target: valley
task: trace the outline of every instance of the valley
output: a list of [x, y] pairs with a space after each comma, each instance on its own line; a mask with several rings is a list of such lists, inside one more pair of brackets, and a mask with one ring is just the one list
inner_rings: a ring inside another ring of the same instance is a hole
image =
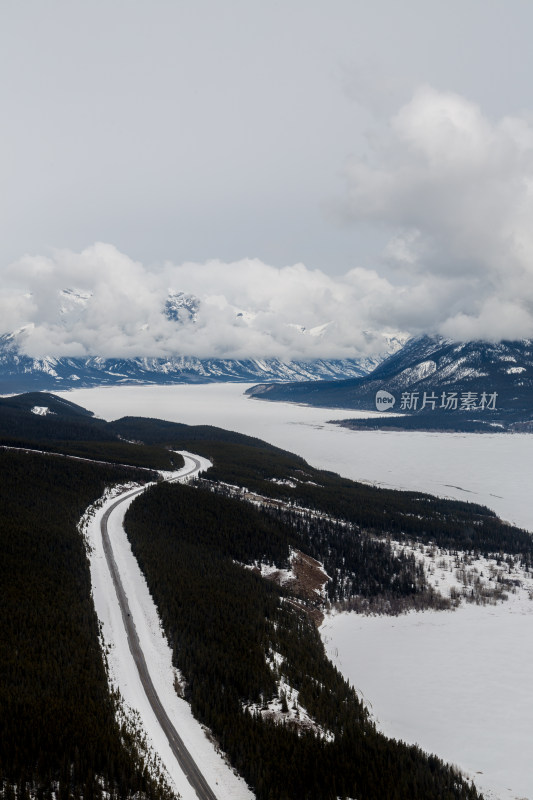
[[[455, 612], [420, 612], [399, 618], [371, 617], [343, 614], [326, 621], [322, 630], [329, 655], [370, 704], [383, 730], [408, 741], [419, 741], [469, 770], [489, 798], [516, 798], [518, 789], [512, 777], [519, 776], [523, 790], [519, 796], [533, 796], [533, 788], [527, 785], [527, 753], [520, 744], [531, 738], [528, 666], [533, 656], [527, 650], [533, 619], [531, 602], [511, 596], [511, 601], [494, 607], [466, 606]], [[197, 424], [210, 422], [248, 434], [260, 436], [304, 456], [310, 462], [346, 476], [404, 490], [424, 490], [434, 494], [487, 504], [505, 519], [533, 531], [533, 515], [529, 494], [531, 440], [529, 435], [424, 433], [351, 431], [329, 424], [332, 411], [287, 403], [260, 403], [244, 398], [241, 386], [171, 387], [160, 394], [148, 387], [65, 395], [96, 409], [103, 417], [114, 418], [127, 407], [134, 413], [151, 413]], [[442, 668], [422, 667], [413, 674], [409, 659], [400, 662], [397, 635], [406, 625], [417, 664], [426, 664], [427, 630], [435, 632], [431, 651]], [[483, 675], [473, 698], [471, 680], [460, 680], [451, 665], [457, 657], [464, 675]], [[467, 749], [456, 734], [467, 718], [471, 745]], [[366, 639], [355, 650], [349, 646], [358, 641], [364, 626]], [[511, 730], [516, 745], [506, 747]], [[438, 631], [449, 631], [449, 638], [439, 638]], [[434, 687], [434, 675], [438, 673], [438, 691]], [[442, 725], [435, 726], [433, 719], [442, 719]], [[484, 695], [490, 691], [489, 707]], [[401, 709], [394, 702], [403, 698]], [[376, 662], [384, 667], [376, 671]]]
[[[136, 394], [132, 394], [130, 390], [124, 388], [119, 391], [107, 389], [98, 390], [93, 393], [94, 400], [98, 401], [98, 394], [101, 402], [107, 402], [110, 406], [114, 401], [124, 411], [138, 412], [139, 408], [133, 405], [127, 406], [126, 399], [127, 394], [139, 403], [150, 404], [152, 420], [144, 420], [127, 417], [112, 425], [106, 424], [104, 420], [95, 418], [82, 418], [81, 423], [85, 431], [93, 431], [94, 437], [94, 443], [83, 446], [90, 451], [98, 454], [103, 446], [98, 441], [104, 434], [108, 436], [111, 449], [119, 447], [130, 448], [130, 452], [135, 452], [135, 446], [133, 442], [138, 441], [142, 438], [148, 445], [147, 452], [151, 452], [151, 458], [153, 465], [158, 459], [162, 467], [168, 459], [168, 451], [165, 452], [162, 446], [163, 442], [172, 442], [175, 446], [179, 443], [182, 448], [194, 452], [200, 453], [212, 461], [215, 466], [206, 473], [207, 483], [212, 483], [217, 481], [242, 487], [246, 486], [251, 493], [248, 499], [257, 502], [259, 497], [284, 498], [292, 502], [296, 500], [298, 504], [308, 507], [314, 506], [318, 509], [322, 509], [322, 514], [316, 515], [317, 534], [310, 535], [311, 528], [307, 528], [307, 522], [300, 528], [294, 528], [296, 517], [292, 522], [290, 516], [281, 516], [277, 522], [273, 519], [268, 525], [275, 523], [275, 525], [289, 524], [294, 531], [298, 530], [297, 539], [288, 539], [286, 544], [282, 544], [283, 537], [275, 547], [281, 547], [277, 556], [266, 554], [263, 550], [264, 545], [260, 545], [253, 557], [253, 546], [251, 551], [248, 544], [248, 556], [243, 557], [242, 544], [229, 545], [230, 549], [227, 554], [234, 553], [233, 558], [237, 557], [238, 562], [257, 564], [268, 564], [276, 566], [276, 570], [286, 570], [288, 566], [287, 560], [290, 550], [286, 549], [289, 543], [291, 547], [313, 556], [319, 564], [323, 564], [324, 573], [331, 577], [336, 574], [335, 562], [331, 560], [331, 556], [324, 550], [319, 549], [324, 545], [319, 545], [319, 541], [333, 541], [332, 536], [337, 538], [340, 545], [350, 528], [345, 528], [345, 533], [342, 533], [342, 528], [333, 520], [329, 523], [323, 514], [331, 515], [333, 509], [341, 509], [341, 516], [352, 513], [349, 509], [357, 509], [359, 501], [354, 503], [356, 496], [360, 498], [369, 509], [362, 514], [361, 510], [357, 511], [353, 517], [353, 524], [359, 526], [364, 523], [366, 525], [370, 524], [375, 527], [380, 528], [383, 524], [377, 520], [383, 512], [379, 510], [379, 501], [372, 512], [373, 497], [377, 498], [382, 497], [383, 508], [392, 510], [396, 508], [393, 514], [399, 514], [395, 523], [396, 516], [391, 517], [385, 526], [392, 531], [396, 525], [400, 524], [399, 530], [404, 530], [408, 535], [417, 537], [423, 535], [423, 530], [416, 521], [418, 514], [403, 510], [401, 503], [405, 501], [417, 504], [420, 510], [424, 507], [419, 504], [425, 501], [422, 495], [414, 495], [409, 500], [407, 494], [398, 505], [394, 493], [377, 491], [369, 486], [365, 488], [361, 486], [356, 490], [349, 483], [317, 470], [315, 466], [310, 466], [300, 459], [285, 452], [264, 444], [255, 439], [239, 436], [222, 431], [205, 424], [195, 428], [189, 428], [182, 424], [174, 425], [168, 422], [159, 422], [152, 417], [156, 415], [156, 407], [158, 401], [157, 417], [161, 409], [160, 405], [164, 398], [159, 394], [159, 399], [156, 403], [156, 396], [139, 389], [135, 390]], [[385, 606], [393, 598], [394, 594], [399, 592], [398, 600], [410, 584], [397, 580], [404, 568], [399, 561], [395, 563], [394, 558], [390, 563], [395, 565], [391, 574], [387, 577], [388, 573], [380, 565], [379, 548], [385, 547], [383, 542], [376, 551], [374, 545], [367, 551], [369, 556], [365, 556], [365, 561], [374, 550], [373, 558], [378, 557], [368, 574], [373, 579], [369, 582], [365, 575], [365, 571], [361, 571], [364, 562], [359, 563], [356, 557], [352, 562], [345, 561], [346, 565], [338, 576], [343, 579], [336, 584], [330, 580], [328, 584], [327, 592], [331, 600], [337, 600], [345, 596], [349, 598], [354, 592], [362, 597], [367, 596], [371, 598], [375, 596], [383, 606], [383, 599], [379, 600], [380, 596], [385, 599]], [[331, 433], [335, 432], [335, 436], [343, 436], [351, 443], [352, 469], [358, 468], [357, 464], [364, 463], [360, 460], [370, 457], [370, 448], [365, 450], [360, 447], [354, 446], [354, 440], [359, 440], [360, 434], [340, 429], [334, 426], [328, 426], [326, 422], [320, 423], [315, 410], [298, 408], [292, 405], [287, 406], [287, 419], [283, 420], [283, 415], [279, 415], [279, 408], [284, 409], [284, 405], [277, 405], [277, 414], [278, 436], [283, 437], [285, 446], [290, 436], [300, 439], [298, 448], [301, 453], [305, 441], [309, 447], [309, 442], [313, 442], [315, 448], [321, 447], [338, 458], [343, 456], [338, 447], [334, 450], [331, 445], [333, 440], [329, 438]], [[225, 414], [229, 417], [233, 416], [235, 420], [240, 417], [240, 427], [253, 426], [253, 414], [258, 413], [253, 409], [262, 409], [266, 406], [242, 397], [242, 405], [237, 398], [237, 392], [231, 394], [230, 390], [238, 387], [211, 387], [219, 391], [219, 402], [213, 405], [214, 394], [212, 390], [209, 395], [209, 403], [211, 410], [216, 406], [219, 418]], [[184, 389], [191, 390], [195, 387], [173, 387], [173, 396], [169, 393], [167, 400], [171, 399], [172, 403], [168, 405], [166, 414], [160, 414], [167, 417], [179, 414], [181, 419], [188, 415], [202, 415], [201, 405], [198, 401], [198, 396], [195, 397], [196, 402], [190, 405], [188, 411], [184, 402]], [[471, 469], [469, 477], [466, 473], [459, 479], [455, 477], [452, 483], [451, 472], [451, 463], [447, 463], [448, 471], [446, 479], [449, 484], [445, 491], [450, 493], [455, 492], [462, 495], [474, 494], [473, 483], [473, 473]], [[482, 453], [476, 453], [477, 449], [472, 447], [472, 441], [487, 441], [488, 437], [474, 437], [463, 436], [459, 437], [451, 437], [448, 441], [453, 444], [456, 449], [455, 456], [458, 460], [461, 446], [466, 446], [466, 453], [470, 444], [470, 467], [476, 456], [481, 460]], [[524, 566], [525, 571], [520, 580], [525, 581], [530, 568], [528, 558], [529, 538], [524, 535], [520, 534], [518, 538], [513, 539], [514, 544], [509, 544], [511, 551], [517, 554], [523, 553], [525, 559]], [[293, 691], [299, 684], [302, 678], [292, 671], [293, 667], [287, 666], [288, 672], [281, 672], [282, 684], [285, 688], [283, 696], [294, 697]], [[54, 424], [64, 425], [67, 423], [61, 421], [61, 414], [54, 423], [54, 413], [32, 415], [32, 424], [45, 426], [43, 430], [51, 431]], [[229, 500], [217, 499], [210, 500], [207, 495], [203, 494], [201, 488], [187, 490], [192, 491], [194, 496], [203, 496], [200, 507], [207, 511], [210, 503], [215, 502], [218, 516]], [[447, 533], [441, 544], [441, 553], [437, 562], [439, 570], [444, 561], [451, 556], [451, 547], [461, 547], [458, 539], [453, 546], [451, 542], [444, 546], [444, 542], [448, 541], [449, 535]], [[517, 447], [522, 440], [528, 438], [517, 436], [500, 436], [491, 437], [493, 444], [497, 441], [505, 441], [509, 443], [510, 452], [518, 453]], [[482, 546], [492, 551], [494, 545], [487, 542], [496, 540], [486, 537], [494, 523], [490, 520], [496, 519], [486, 515], [479, 519], [484, 519], [483, 525], [484, 531], [481, 541], [488, 543]], [[462, 514], [480, 513], [475, 507], [468, 504], [455, 504], [453, 514], [457, 516], [454, 525], [458, 525]], [[300, 710], [300, 714], [303, 718], [304, 713], [310, 713], [312, 718], [317, 713], [312, 711], [311, 696], [309, 696]], [[176, 634], [172, 632], [173, 626], [177, 624], [175, 619], [167, 616], [165, 626], [172, 640], [176, 641]], [[258, 699], [252, 692], [248, 701], [250, 709], [255, 709], [262, 714], [261, 705], [257, 705]], [[406, 545], [410, 546], [407, 541], [401, 541], [395, 542], [393, 535], [392, 546], [394, 551], [399, 554], [401, 549], [405, 549]], [[456, 612], [438, 612], [444, 615], [443, 619], [451, 616], [460, 619], [463, 612], [463, 602]], [[453, 754], [447, 757], [458, 762], [460, 766], [469, 770], [471, 778], [477, 770], [473, 769], [470, 764], [466, 764], [455, 758]], [[158, 517], [157, 507], [164, 507], [160, 499], [147, 516], [152, 521]], [[309, 412], [305, 424], [298, 424], [296, 412]], [[436, 528], [439, 511], [436, 516], [429, 515], [428, 519], [434, 519], [431, 525], [435, 535], [440, 527], [440, 522]], [[425, 436], [420, 434], [420, 443], [426, 438], [426, 445], [435, 447], [435, 438]], [[372, 703], [368, 698], [368, 689], [357, 683], [357, 687], [366, 701]], [[268, 709], [276, 707], [276, 692], [280, 692], [279, 687], [267, 704]], [[61, 443], [48, 440], [46, 446], [51, 449], [61, 449]], [[47, 401], [43, 396], [39, 399], [38, 408], [43, 409], [48, 401], [53, 407], [54, 400]], [[150, 558], [156, 554], [156, 543], [150, 538]], [[471, 534], [464, 528], [465, 539], [460, 540], [469, 542], [468, 547], [472, 548]], [[368, 664], [372, 664], [373, 654], [372, 648], [369, 644], [368, 650], [364, 650], [369, 660]], [[237, 512], [237, 506], [232, 505], [227, 507], [227, 513], [233, 515]], [[185, 509], [184, 502], [187, 495], [183, 495], [179, 505], [181, 515]], [[352, 614], [345, 615], [341, 613], [340, 617], [357, 620], [362, 618]], [[413, 741], [420, 742], [423, 746], [430, 747], [424, 744], [423, 734], [419, 738], [418, 733]], [[508, 503], [511, 498], [505, 493], [499, 495], [500, 501], [504, 500]], [[323, 540], [321, 538], [325, 533], [318, 533], [325, 524], [329, 531]], [[401, 730], [393, 734], [405, 739], [409, 737]], [[387, 617], [388, 622], [394, 629], [396, 617]], [[409, 559], [418, 558], [414, 549], [411, 556], [405, 550], [405, 555]], [[430, 614], [435, 612], [422, 611], [413, 616], [422, 618], [424, 614]], [[423, 584], [415, 589], [421, 599], [425, 596], [421, 592]], [[68, 447], [80, 450], [80, 444], [76, 445], [76, 442], [71, 442]], [[485, 778], [485, 784], [476, 776], [476, 783], [484, 788], [487, 784]], [[346, 500], [342, 499], [343, 495], [335, 495], [342, 485], [342, 492], [346, 494]], [[158, 604], [166, 605], [167, 602], [162, 594], [159, 599]], [[351, 675], [343, 662], [341, 665], [343, 673], [346, 670], [346, 676]], [[384, 588], [389, 580], [391, 581], [389, 590], [383, 595]], [[500, 614], [492, 615], [492, 619], [500, 620], [504, 617]], [[139, 450], [138, 461], [144, 461], [144, 456], [140, 459], [142, 447], [136, 446]], [[163, 574], [161, 565], [155, 569], [158, 576]], [[443, 675], [442, 690], [446, 694], [446, 681]], [[265, 428], [264, 421], [257, 418], [257, 424], [263, 424], [263, 437]], [[168, 544], [161, 537], [161, 547], [167, 548]], [[118, 433], [120, 437], [119, 443], [111, 441]], [[446, 472], [445, 465], [441, 456], [440, 467]], [[350, 536], [359, 536], [356, 526]], [[231, 500], [233, 504], [237, 503], [239, 507], [243, 505], [240, 500]], [[244, 519], [237, 527], [237, 530], [243, 530]], [[72, 409], [70, 413], [78, 413], [76, 407], [66, 406]], [[479, 501], [479, 497], [468, 497], [469, 501]], [[194, 511], [195, 519], [199, 519], [199, 509]], [[438, 436], [440, 456], [442, 436]], [[96, 407], [99, 402], [91, 404], [87, 403], [87, 407]], [[374, 685], [372, 692], [379, 696], [379, 692]], [[250, 410], [248, 414], [244, 413], [245, 403]], [[139, 528], [140, 543], [144, 534]], [[406, 596], [413, 592], [414, 584], [411, 584], [413, 588], [409, 589]], [[274, 652], [279, 652], [280, 643], [274, 648]], [[224, 406], [223, 397], [231, 401]], [[209, 553], [213, 552], [213, 542], [209, 547]], [[457, 696], [458, 686], [454, 683], [454, 690]], [[378, 719], [380, 725], [383, 716], [381, 712]], [[268, 504], [259, 502], [266, 507], [264, 511], [268, 511]], [[304, 608], [310, 601], [303, 599]], [[310, 639], [309, 646], [311, 652], [316, 643], [312, 646]], [[489, 790], [495, 784], [489, 780]], [[524, 487], [523, 483], [517, 487], [523, 491]], [[193, 704], [199, 702], [199, 696], [196, 702], [192, 694]], [[429, 579], [431, 571], [428, 566], [427, 573]], [[324, 625], [328, 625], [329, 616], [327, 616]], [[177, 520], [176, 514], [172, 513], [172, 519]], [[483, 569], [489, 570], [488, 561]], [[339, 594], [342, 586], [342, 592], [347, 592], [347, 595]], [[497, 634], [497, 621], [493, 633]], [[364, 676], [364, 669], [360, 669], [360, 675]], [[301, 788], [297, 792], [297, 797], [301, 796]], [[501, 529], [503, 535], [506, 529], [504, 525]], [[363, 796], [373, 796], [366, 791]], [[287, 664], [293, 664], [292, 656]], [[256, 775], [252, 780], [256, 781], [260, 778]], [[271, 516], [273, 512], [273, 508], [267, 513]], [[407, 619], [413, 617], [412, 613], [407, 615]], [[353, 563], [347, 572], [348, 563]], [[424, 599], [421, 608], [428, 602]], [[241, 575], [240, 571], [234, 573], [236, 579], [237, 574]], [[206, 720], [210, 717], [208, 712], [204, 710], [207, 715]], [[446, 513], [452, 513], [452, 506], [449, 506], [450, 511]], [[355, 457], [356, 452], [359, 457], [359, 462]], [[350, 559], [354, 559], [355, 554], [350, 555]], [[237, 635], [237, 640], [241, 639], [242, 635]], [[446, 747], [443, 746], [443, 752], [447, 752]], [[71, 394], [69, 403], [74, 399]], [[273, 663], [277, 664], [277, 655]], [[349, 499], [354, 491], [356, 492], [350, 500]], [[265, 717], [265, 724], [267, 724], [268, 717]], [[187, 504], [193, 500], [191, 495], [191, 500], [187, 500]], [[501, 667], [501, 663], [497, 661], [498, 667]], [[274, 417], [271, 424], [274, 428]], [[467, 557], [465, 553], [464, 560], [465, 564]], [[281, 704], [281, 693], [278, 699]], [[81, 402], [81, 398], [77, 397], [77, 401]], [[191, 666], [185, 668], [186, 673]], [[381, 460], [384, 453], [380, 452]], [[424, 512], [423, 519], [428, 515]], [[420, 676], [420, 681], [419, 685], [423, 685]], [[180, 389], [183, 393], [180, 399]], [[61, 406], [55, 406], [59, 411]], [[164, 502], [170, 502], [170, 497]], [[158, 520], [158, 530], [161, 523]], [[511, 535], [513, 529], [508, 529]], [[405, 566], [410, 563], [407, 559]], [[219, 730], [218, 736], [223, 735]], [[441, 486], [446, 487], [444, 481]], [[371, 783], [367, 783], [370, 790]], [[375, 619], [384, 619], [382, 616]], [[376, 544], [380, 541], [378, 536]], [[282, 585], [279, 590], [284, 590]], [[200, 387], [196, 387], [197, 393]], [[98, 409], [102, 414], [102, 408]], [[369, 434], [363, 434], [364, 438]], [[383, 467], [383, 459], [380, 466]], [[477, 478], [482, 482], [478, 474]], [[378, 512], [378, 518], [374, 517]], [[184, 527], [184, 533], [188, 530]], [[501, 607], [497, 603], [496, 608]], [[370, 621], [374, 617], [368, 617]], [[176, 651], [174, 657], [178, 657]], [[214, 696], [211, 690], [210, 696]], [[272, 714], [271, 709], [267, 713]], [[366, 781], [371, 780], [367, 776]], [[367, 540], [363, 537], [362, 542]], [[337, 643], [335, 646], [340, 650]], [[139, 504], [137, 500], [135, 507]], [[292, 537], [297, 534], [293, 532]], [[215, 580], [215, 573], [212, 578]], [[189, 393], [189, 398], [193, 396]], [[416, 462], [412, 463], [416, 467]], [[526, 508], [524, 503], [522, 508]], [[495, 533], [499, 529], [495, 528]], [[480, 528], [479, 533], [483, 533]], [[372, 540], [368, 540], [369, 545]], [[428, 540], [429, 545], [432, 540]], [[258, 587], [258, 583], [253, 584]], [[393, 607], [397, 603], [394, 601]], [[144, 713], [140, 715], [144, 718]], [[376, 743], [381, 740], [376, 739]], [[338, 485], [339, 489], [334, 488]], [[439, 508], [438, 504], [435, 509]], [[143, 559], [147, 558], [146, 554]], [[433, 458], [435, 453], [433, 450]], [[491, 618], [489, 615], [489, 623]], [[261, 796], [260, 792], [257, 796]]]
[[533, 800], [533, 501], [533, 102], [529, 69], [533, 4], [470, 2], [293, 3], [137, 2], [32, 2], [2, 8], [4, 195], [0, 308], [0, 800]]
[[[255, 436], [303, 457], [311, 464], [355, 480], [402, 490], [424, 491], [438, 496], [477, 502], [492, 508], [502, 518], [533, 532], [533, 509], [529, 500], [529, 480], [531, 457], [531, 437], [526, 434], [507, 435], [495, 433], [480, 435], [459, 433], [384, 431], [351, 431], [331, 423], [330, 419], [353, 418], [354, 412], [328, 408], [318, 408], [286, 402], [270, 403], [249, 399], [244, 393], [247, 385], [211, 384], [203, 386], [186, 385], [162, 387], [111, 387], [75, 390], [57, 395], [91, 409], [100, 417], [107, 420], [117, 419], [125, 414], [160, 418], [192, 425], [214, 425], [250, 436]], [[380, 417], [378, 412], [357, 412], [360, 419]]]

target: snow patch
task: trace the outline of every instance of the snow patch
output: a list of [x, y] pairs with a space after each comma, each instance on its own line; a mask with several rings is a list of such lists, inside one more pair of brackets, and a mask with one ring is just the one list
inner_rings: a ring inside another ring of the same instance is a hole
[[289, 479], [270, 478], [270, 482], [274, 483], [278, 485], [283, 485], [287, 486], [291, 488], [296, 488], [297, 484], [293, 481]]
[[391, 543], [396, 554], [402, 552], [414, 555], [417, 561], [423, 565], [427, 583], [441, 595], [457, 604], [463, 601], [480, 605], [493, 605], [510, 600], [514, 596], [527, 600], [533, 600], [533, 575], [522, 563], [519, 556], [500, 554], [489, 557], [475, 556], [460, 550], [448, 550], [432, 544], [422, 544], [410, 545], [392, 541]]
[[407, 385], [428, 377], [436, 371], [436, 363], [430, 359], [415, 366], [403, 370], [397, 377], [401, 379], [401, 381]]
[[35, 406], [31, 408], [31, 413], [41, 416], [45, 416], [54, 413], [50, 411], [49, 407], [41, 406]]
[[277, 692], [275, 696], [269, 699], [264, 698], [263, 702], [243, 705], [243, 709], [253, 715], [302, 730], [312, 731], [327, 742], [334, 741], [334, 734], [318, 724], [299, 701], [299, 691], [292, 687], [281, 672], [284, 661], [283, 655], [271, 650], [266, 659], [268, 665], [277, 678]]

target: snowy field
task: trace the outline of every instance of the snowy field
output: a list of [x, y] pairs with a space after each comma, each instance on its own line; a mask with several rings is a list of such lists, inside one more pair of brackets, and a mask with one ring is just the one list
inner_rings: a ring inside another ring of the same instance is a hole
[[[533, 768], [529, 765], [533, 736], [533, 684], [530, 675], [533, 658], [533, 603], [520, 592], [503, 605], [482, 607], [463, 606], [455, 612], [426, 612], [395, 618], [363, 617], [350, 613], [327, 618], [321, 630], [331, 657], [364, 697], [383, 731], [434, 752], [464, 769], [491, 798], [533, 798]], [[330, 469], [352, 478], [402, 489], [412, 489], [487, 504], [505, 519], [533, 531], [533, 504], [530, 491], [533, 438], [526, 435], [490, 435], [351, 431], [328, 424], [328, 420], [354, 417], [355, 413], [252, 400], [243, 396], [243, 385], [215, 384], [200, 386], [151, 387], [119, 387], [70, 391], [63, 396], [110, 420], [128, 414], [158, 417], [191, 424], [211, 424], [256, 436], [303, 456], [314, 466]]]

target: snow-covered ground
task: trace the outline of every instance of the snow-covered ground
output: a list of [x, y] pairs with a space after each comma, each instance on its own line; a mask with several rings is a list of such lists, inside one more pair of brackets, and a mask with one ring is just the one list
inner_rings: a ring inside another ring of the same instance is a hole
[[[385, 732], [422, 746], [468, 771], [487, 792], [487, 797], [533, 798], [533, 770], [529, 764], [533, 735], [533, 684], [530, 675], [533, 658], [533, 604], [521, 591], [504, 604], [484, 607], [464, 605], [455, 612], [423, 612], [392, 618], [345, 614], [327, 618], [322, 629], [329, 651], [342, 671], [364, 695]], [[403, 489], [423, 490], [439, 495], [487, 504], [505, 519], [533, 531], [533, 505], [530, 491], [533, 436], [513, 434], [456, 434], [353, 431], [328, 424], [328, 420], [355, 417], [355, 413], [246, 399], [243, 385], [217, 385], [158, 387], [120, 387], [71, 391], [64, 395], [109, 420], [130, 414], [165, 418], [190, 424], [211, 424], [253, 435], [303, 456], [314, 466], [326, 468], [351, 478]]]
[[453, 604], [458, 604], [464, 599], [479, 605], [496, 604], [503, 600], [508, 600], [510, 596], [520, 594], [533, 601], [533, 575], [520, 557], [516, 556], [497, 554], [476, 556], [467, 552], [456, 549], [449, 550], [432, 544], [396, 542], [392, 541], [395, 552], [403, 552], [414, 556], [417, 561], [422, 564], [428, 584], [445, 598], [450, 599]]
[[533, 798], [533, 771], [531, 759], [533, 736], [533, 683], [530, 676], [533, 659], [533, 602], [521, 593], [504, 603], [493, 606], [464, 605], [455, 612], [416, 612], [393, 618], [344, 614], [326, 617], [321, 630], [328, 655], [364, 698], [382, 732], [420, 746], [457, 765], [470, 776], [489, 798]]
[[[133, 488], [130, 500], [120, 505], [110, 516], [108, 528], [114, 555], [153, 683], [169, 717], [215, 793], [220, 800], [249, 800], [254, 797], [241, 779], [237, 777], [216, 750], [199, 723], [194, 720], [189, 705], [176, 694], [174, 683], [178, 676], [172, 664], [172, 652], [163, 633], [156, 609], [123, 529], [124, 515], [136, 492]], [[197, 796], [178, 766], [145, 694], [128, 645], [119, 604], [104, 554], [99, 522], [107, 508], [117, 497], [107, 497], [103, 504], [85, 517], [83, 528], [90, 550], [92, 587], [96, 610], [102, 625], [102, 635], [108, 651], [110, 681], [119, 691], [127, 708], [139, 715], [150, 744], [159, 756], [173, 785], [185, 800], [197, 800]], [[195, 456], [205, 470], [209, 465], [208, 460]]]
[[[446, 597], [468, 595], [473, 591], [486, 606], [462, 602], [456, 612], [415, 612], [398, 617], [328, 614], [320, 628], [329, 657], [366, 700], [380, 729], [392, 736], [416, 744], [461, 767], [490, 798], [533, 798], [533, 787], [530, 748], [533, 737], [533, 687], [529, 678], [533, 656], [533, 576], [514, 559], [472, 558], [464, 553], [423, 546], [413, 548], [416, 558], [423, 562], [429, 583]], [[504, 602], [497, 596], [504, 592]]]

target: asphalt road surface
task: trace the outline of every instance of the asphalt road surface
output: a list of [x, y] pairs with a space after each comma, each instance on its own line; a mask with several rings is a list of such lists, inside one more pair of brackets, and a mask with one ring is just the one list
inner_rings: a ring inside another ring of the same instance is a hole
[[[152, 708], [168, 740], [171, 749], [188, 781], [194, 789], [200, 800], [217, 800], [216, 796], [204, 777], [169, 718], [158, 696], [150, 676], [133, 619], [114, 556], [108, 530], [109, 517], [118, 506], [133, 496], [142, 492], [143, 488], [133, 492], [129, 492], [118, 499], [107, 509], [101, 520], [101, 531], [105, 555], [116, 591], [127, 636], [129, 647], [136, 665], [142, 685]], [[189, 456], [195, 464], [190, 470], [172, 481], [179, 481], [201, 468], [200, 462]]]

